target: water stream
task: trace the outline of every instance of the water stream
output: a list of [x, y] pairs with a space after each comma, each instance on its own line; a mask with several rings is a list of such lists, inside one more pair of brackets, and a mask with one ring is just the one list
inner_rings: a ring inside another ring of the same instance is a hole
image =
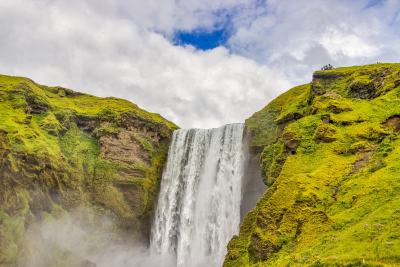
[[174, 258], [176, 266], [180, 267], [221, 266], [226, 252], [226, 246], [231, 237], [239, 232], [241, 198], [242, 192], [242, 180], [244, 168], [243, 137], [244, 124], [230, 124], [216, 129], [184, 129], [175, 131], [169, 152], [167, 164], [162, 177], [160, 193], [151, 234], [151, 252], [161, 255], [169, 255]]

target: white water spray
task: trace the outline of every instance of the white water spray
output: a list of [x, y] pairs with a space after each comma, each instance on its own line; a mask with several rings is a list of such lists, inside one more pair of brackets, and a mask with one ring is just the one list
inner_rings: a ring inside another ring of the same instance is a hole
[[166, 167], [163, 174], [160, 193], [151, 236], [151, 248], [154, 254], [171, 255], [176, 258], [176, 265], [180, 267], [221, 266], [226, 252], [226, 246], [231, 237], [239, 231], [242, 182], [244, 166], [244, 157], [242, 144], [244, 124], [231, 124], [215, 129], [200, 129], [178, 130], [174, 132]]

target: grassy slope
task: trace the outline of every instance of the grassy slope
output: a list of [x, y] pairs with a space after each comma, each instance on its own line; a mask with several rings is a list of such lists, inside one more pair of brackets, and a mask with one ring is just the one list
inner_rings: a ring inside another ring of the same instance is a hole
[[[146, 112], [128, 101], [114, 98], [100, 98], [74, 92], [65, 88], [41, 86], [26, 78], [0, 75], [0, 266], [13, 266], [21, 253], [21, 245], [27, 225], [33, 222], [55, 216], [79, 206], [91, 206], [100, 213], [111, 213], [119, 223], [132, 233], [145, 227], [152, 209], [156, 196], [163, 164], [165, 160], [172, 131], [177, 127], [157, 114]], [[146, 156], [146, 161], [128, 162], [107, 158], [102, 151], [101, 139], [118, 140], [120, 133], [129, 130], [132, 140], [139, 144], [138, 156]]]
[[[398, 266], [400, 262], [400, 140], [396, 122], [400, 122], [400, 97], [400, 64], [375, 64], [366, 66], [342, 68], [315, 72], [312, 83], [294, 88], [283, 94], [246, 121], [247, 128], [253, 135], [252, 147], [257, 151], [261, 151], [261, 165], [268, 188], [254, 209], [244, 218], [239, 235], [230, 240], [224, 266]], [[385, 122], [394, 115], [394, 125]]]

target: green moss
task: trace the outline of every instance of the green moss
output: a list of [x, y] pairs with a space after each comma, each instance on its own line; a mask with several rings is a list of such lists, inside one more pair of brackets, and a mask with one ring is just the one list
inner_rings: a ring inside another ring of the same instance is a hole
[[[103, 98], [82, 94], [65, 88], [41, 86], [26, 78], [0, 75], [0, 245], [0, 265], [13, 265], [19, 256], [26, 226], [49, 217], [54, 217], [80, 206], [88, 206], [101, 215], [106, 213], [114, 219], [125, 236], [135, 237], [147, 233], [157, 194], [163, 166], [165, 161], [172, 132], [177, 126], [156, 114], [145, 111], [129, 101], [115, 98]], [[123, 154], [124, 149], [132, 143], [131, 153]], [[64, 255], [57, 264], [68, 262], [68, 255]], [[59, 251], [60, 255], [65, 251]]]
[[292, 120], [296, 120], [309, 110], [306, 110], [306, 106], [309, 96], [309, 84], [306, 85], [298, 86], [280, 96], [273, 101], [260, 111], [254, 114], [253, 116], [246, 120], [246, 126], [253, 136], [251, 145], [255, 147], [262, 147], [276, 141], [280, 131], [278, 123], [283, 124]]
[[112, 124], [108, 123], [107, 124], [103, 124], [95, 130], [94, 134], [99, 137], [102, 136], [106, 135], [119, 136], [117, 135], [121, 132], [121, 128], [118, 127]]
[[137, 134], [136, 134], [134, 135], [133, 136], [133, 137], [136, 141], [140, 143], [143, 149], [150, 153], [154, 152], [154, 149], [152, 143], [147, 140], [141, 136]]
[[0, 234], [2, 238], [0, 240], [0, 245], [2, 249], [0, 251], [0, 264], [5, 265], [12, 265], [17, 261], [19, 253], [20, 245], [23, 240], [24, 226], [24, 219], [20, 217], [10, 217], [7, 213], [0, 211], [0, 222], [1, 220], [0, 229]]
[[271, 185], [279, 175], [283, 165], [288, 155], [288, 154], [285, 150], [284, 143], [279, 141], [274, 144], [267, 147], [263, 152], [261, 164], [264, 175], [264, 177], [268, 180], [264, 181], [267, 185]]
[[[76, 173], [76, 175], [79, 179], [83, 180], [83, 178], [95, 177], [94, 173], [96, 164], [99, 160], [100, 152], [100, 146], [97, 140], [92, 137], [89, 134], [82, 132], [74, 123], [67, 132], [60, 138], [59, 143], [60, 148], [63, 156], [67, 159], [68, 163], [72, 168], [71, 171]], [[87, 181], [91, 183], [93, 181]]]
[[320, 142], [330, 142], [334, 141], [338, 138], [337, 135], [337, 130], [335, 126], [328, 124], [320, 124], [317, 128], [315, 132], [314, 137], [315, 141]]
[[375, 97], [376, 93], [376, 89], [374, 84], [367, 77], [363, 77], [361, 78], [355, 79], [349, 84], [348, 88], [349, 96], [355, 98], [366, 99], [370, 99]]
[[[314, 73], [310, 92], [306, 86], [293, 88], [273, 101], [245, 122], [253, 137], [252, 145], [260, 147], [257, 151], [263, 151], [261, 164], [265, 175], [264, 179], [270, 186], [256, 206], [244, 219], [239, 236], [231, 240], [224, 266], [396, 266], [400, 264], [400, 225], [398, 220], [400, 203], [399, 195], [400, 183], [398, 177], [399, 171], [400, 139], [396, 127], [388, 127], [384, 125], [387, 119], [400, 114], [400, 89], [396, 84], [400, 71], [400, 64], [376, 64], [367, 66], [342, 68]], [[287, 114], [302, 114], [282, 122], [282, 118], [288, 118]], [[295, 150], [289, 150], [293, 140], [297, 141]]]

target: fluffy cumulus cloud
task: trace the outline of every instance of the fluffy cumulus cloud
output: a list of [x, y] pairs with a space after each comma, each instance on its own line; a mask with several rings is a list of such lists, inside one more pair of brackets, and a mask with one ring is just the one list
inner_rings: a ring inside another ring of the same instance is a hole
[[[114, 96], [128, 99], [148, 110], [159, 113], [183, 127], [214, 127], [226, 123], [241, 121], [259, 109], [275, 96], [297, 82], [304, 82], [310, 79], [312, 71], [327, 63], [337, 65], [360, 64], [381, 61], [396, 61], [399, 55], [399, 34], [397, 30], [400, 25], [399, 1], [352, 1], [338, 0], [334, 1], [236, 0], [154, 0], [144, 1], [102, 0], [5, 0], [0, 2], [0, 72], [13, 75], [28, 76], [41, 83], [64, 86], [101, 96]], [[229, 27], [229, 37], [224, 45], [211, 50], [202, 51], [190, 46], [174, 46], [174, 34], [178, 31], [211, 31], [222, 27]]]
[[291, 82], [306, 82], [311, 72], [325, 64], [330, 63], [337, 66], [372, 63], [379, 61], [398, 61], [400, 53], [400, 40], [399, 23], [400, 1], [394, 0], [359, 0], [355, 1], [339, 0], [332, 1], [316, 0], [312, 1], [304, 0], [268, 0], [251, 13], [259, 15], [239, 17], [236, 23], [236, 33], [231, 37], [229, 45], [234, 52], [253, 59], [285, 73]]
[[[200, 27], [209, 27], [215, 19], [212, 10], [224, 8], [215, 1], [189, 1], [179, 8], [174, 6], [174, 1], [137, 1], [127, 2], [106, 1], [99, 4], [95, 1], [25, 1], [13, 0], [0, 3], [1, 36], [3, 40], [0, 44], [0, 71], [4, 73], [29, 76], [40, 82], [48, 84], [58, 84], [102, 96], [114, 96], [129, 99], [144, 108], [159, 113], [183, 127], [214, 127], [224, 123], [242, 121], [253, 112], [265, 105], [266, 101], [290, 85], [283, 75], [250, 59], [232, 54], [226, 48], [221, 47], [208, 51], [198, 51], [191, 47], [173, 46], [167, 37], [178, 26], [188, 29]], [[224, 1], [224, 5], [231, 6], [233, 1]]]

